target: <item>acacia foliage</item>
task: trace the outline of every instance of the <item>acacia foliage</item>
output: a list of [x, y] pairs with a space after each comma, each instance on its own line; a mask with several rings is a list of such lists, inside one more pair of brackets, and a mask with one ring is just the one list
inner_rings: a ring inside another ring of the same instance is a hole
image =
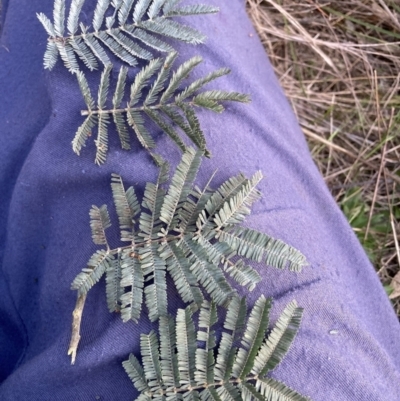
[[74, 280], [72, 286], [81, 295], [86, 295], [90, 288], [106, 273], [108, 308], [112, 311], [120, 311], [123, 321], [139, 320], [144, 299], [150, 320], [154, 321], [167, 314], [167, 293], [166, 274], [170, 275], [181, 298], [195, 310], [203, 304], [205, 292], [218, 305], [227, 306], [236, 293], [229, 282], [228, 275], [239, 284], [252, 290], [260, 280], [258, 272], [244, 261], [248, 259], [281, 269], [287, 268], [299, 272], [307, 263], [305, 257], [297, 250], [280, 240], [249, 228], [245, 228], [239, 225], [251, 211], [251, 206], [261, 195], [257, 187], [262, 177], [261, 172], [256, 172], [250, 179], [241, 174], [227, 180], [216, 190], [212, 190], [208, 184], [202, 190], [193, 185], [201, 163], [202, 152], [190, 148], [184, 153], [167, 190], [165, 186], [168, 179], [168, 167], [165, 162], [161, 167], [157, 182], [146, 184], [143, 200], [139, 203], [133, 187], [126, 189], [120, 176], [113, 174], [112, 179], [112, 190], [119, 221], [121, 241], [129, 244], [111, 250], [106, 237], [106, 230], [111, 224], [106, 204], [100, 207], [93, 206], [90, 212], [92, 237], [95, 244], [102, 245], [103, 249], [96, 251], [82, 271]]
[[175, 320], [171, 316], [159, 317], [159, 336], [153, 330], [148, 334], [141, 334], [140, 343], [142, 363], [132, 354], [122, 364], [140, 395], [137, 400], [145, 401], [157, 400], [224, 401], [248, 401], [252, 400], [263, 401], [303, 401], [310, 400], [283, 384], [267, 376], [282, 360], [287, 353], [298, 331], [302, 315], [302, 309], [293, 301], [288, 304], [278, 319], [268, 336], [266, 336], [269, 323], [269, 317], [272, 301], [261, 296], [256, 302], [249, 315], [246, 323], [246, 304], [245, 299], [234, 298], [229, 305], [223, 326], [224, 330], [217, 345], [214, 327], [218, 320], [216, 303], [204, 301], [199, 314], [197, 335], [194, 321], [190, 307], [178, 310]]
[[184, 153], [188, 147], [183, 139], [182, 134], [207, 156], [210, 156], [198, 116], [198, 109], [206, 109], [221, 114], [225, 109], [222, 103], [231, 101], [246, 103], [250, 101], [249, 96], [233, 91], [213, 90], [199, 91], [207, 84], [231, 72], [228, 68], [222, 68], [214, 71], [193, 81], [184, 87], [183, 82], [202, 61], [201, 57], [196, 56], [184, 62], [173, 71], [172, 68], [178, 54], [172, 51], [165, 59], [158, 58], [153, 60], [139, 71], [132, 83], [128, 84], [128, 69], [122, 65], [120, 69], [112, 98], [112, 102], [108, 102], [109, 90], [112, 66], [108, 66], [102, 73], [98, 89], [97, 103], [92, 95], [88, 82], [82, 71], [77, 73], [78, 81], [87, 109], [82, 111], [82, 115], [87, 117], [78, 129], [72, 142], [73, 151], [79, 155], [89, 137], [93, 135], [93, 130], [97, 125], [97, 135], [95, 140], [96, 150], [95, 164], [101, 164], [105, 162], [108, 151], [109, 125], [112, 119], [117, 131], [122, 149], [130, 150], [131, 133], [140, 145], [148, 151], [158, 165], [162, 163], [160, 156], [154, 153], [155, 142], [148, 127], [150, 121], [171, 139]]
[[44, 57], [44, 68], [52, 70], [60, 56], [69, 72], [75, 73], [79, 71], [78, 58], [90, 71], [99, 68], [99, 62], [105, 66], [112, 64], [109, 55], [109, 51], [123, 62], [131, 66], [138, 65], [138, 59], [148, 61], [154, 58], [154, 52], [173, 52], [173, 47], [163, 39], [168, 38], [192, 44], [204, 43], [206, 37], [195, 29], [176, 21], [171, 18], [217, 13], [219, 8], [206, 5], [196, 4], [181, 6], [182, 0], [97, 0], [91, 26], [85, 24], [86, 16], [81, 16], [85, 0], [72, 0], [67, 17], [65, 0], [55, 0], [52, 21], [43, 13], [36, 14], [48, 35], [47, 48]]

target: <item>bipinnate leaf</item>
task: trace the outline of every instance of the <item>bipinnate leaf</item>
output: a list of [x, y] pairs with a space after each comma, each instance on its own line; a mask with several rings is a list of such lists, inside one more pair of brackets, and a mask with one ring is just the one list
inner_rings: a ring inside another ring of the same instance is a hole
[[165, 59], [164, 65], [158, 73], [157, 78], [156, 78], [147, 95], [144, 102], [144, 105], [147, 106], [154, 104], [157, 100], [161, 92], [164, 88], [167, 81], [170, 75], [170, 72], [172, 68], [173, 64], [177, 57], [178, 53], [174, 51], [169, 53]]
[[146, 391], [150, 392], [151, 390], [147, 384], [143, 369], [140, 363], [135, 356], [131, 354], [128, 360], [123, 362], [123, 366], [130, 379], [131, 379], [134, 386], [140, 391]]
[[242, 379], [246, 377], [250, 371], [254, 363], [255, 358], [265, 336], [265, 331], [268, 326], [269, 320], [269, 313], [271, 306], [271, 299], [267, 300], [262, 295], [256, 302], [253, 308], [247, 323], [247, 327], [242, 340], [242, 347], [239, 349], [233, 369], [233, 375], [237, 378]]
[[292, 301], [284, 310], [276, 323], [267, 340], [261, 348], [259, 354], [256, 359], [252, 371], [253, 374], [263, 376], [268, 372], [276, 367], [281, 361], [283, 357], [288, 351], [296, 334], [302, 318], [303, 309], [298, 307], [296, 301]]
[[106, 237], [105, 230], [111, 226], [111, 223], [106, 204], [98, 208], [97, 206], [93, 205], [89, 213], [90, 217], [90, 225], [92, 233], [92, 238], [94, 243], [98, 245], [107, 245], [108, 248], [108, 243]]
[[[173, 63], [177, 57], [177, 52], [172, 52], [164, 59], [159, 58], [152, 60], [137, 73], [132, 84], [128, 85], [127, 78], [127, 67], [121, 67], [112, 99], [112, 105], [108, 106], [108, 97], [112, 65], [108, 64], [102, 73], [98, 91], [98, 97], [97, 104], [93, 98], [87, 80], [82, 72], [77, 73], [78, 81], [87, 109], [82, 111], [82, 115], [86, 118], [76, 133], [73, 142], [73, 151], [79, 155], [92, 133], [92, 128], [97, 126], [97, 138], [95, 142], [97, 150], [95, 162], [100, 165], [105, 162], [108, 150], [108, 132], [111, 119], [114, 123], [123, 149], [131, 149], [130, 138], [132, 133], [142, 147], [148, 151], [159, 165], [159, 156], [151, 150], [156, 146], [149, 129], [149, 122], [153, 123], [175, 143], [184, 154], [188, 151], [186, 140], [190, 141], [205, 155], [209, 157], [210, 153], [207, 149], [205, 136], [201, 128], [198, 109], [204, 107], [199, 104], [195, 107], [194, 98], [201, 94], [200, 90], [206, 85], [216, 79], [228, 74], [230, 70], [222, 68], [196, 80], [187, 86], [182, 88], [182, 83], [201, 61], [201, 57], [194, 57], [184, 62], [171, 74]], [[240, 96], [234, 93], [229, 97], [227, 93], [216, 90], [210, 92], [221, 95], [218, 99], [216, 94], [213, 99], [216, 105], [222, 108], [222, 102], [229, 101], [249, 102], [247, 95]], [[47, 56], [48, 63], [52, 63], [54, 58], [51, 48]], [[124, 104], [124, 98], [130, 99]]]
[[233, 92], [229, 92], [218, 90], [212, 90], [203, 92], [192, 99], [194, 105], [208, 109], [217, 113], [222, 113], [225, 109], [221, 103], [223, 101], [234, 101], [244, 103], [248, 103], [250, 100], [249, 96], [241, 93]]
[[120, 284], [122, 277], [122, 257], [123, 253], [122, 251], [118, 251], [111, 263], [109, 263], [105, 271], [106, 275], [106, 290], [107, 302], [108, 308], [110, 312], [120, 312], [121, 308], [120, 300], [123, 293], [123, 290]]
[[126, 191], [122, 179], [118, 174], [112, 174], [111, 185], [115, 207], [118, 215], [121, 235], [121, 241], [125, 241], [130, 242], [134, 241], [134, 235], [135, 217], [139, 214], [141, 209], [133, 187], [129, 187]]
[[77, 75], [77, 77], [78, 83], [83, 97], [87, 107], [90, 110], [95, 108], [95, 102], [93, 98], [90, 90], [89, 85], [84, 74], [80, 71]]
[[160, 332], [160, 355], [161, 359], [160, 363], [164, 385], [168, 387], [179, 387], [180, 379], [177, 356], [175, 352], [176, 346], [176, 331], [174, 319], [170, 316], [161, 316], [159, 319], [160, 326], [164, 329]]
[[44, 64], [45, 68], [49, 69], [53, 68], [57, 61], [58, 52], [56, 44], [48, 42], [47, 44], [46, 51], [44, 57]]
[[68, 32], [71, 35], [75, 35], [76, 31], [78, 30], [79, 24], [79, 16], [84, 3], [84, 0], [72, 0], [70, 8], [70, 11], [67, 24]]
[[84, 25], [80, 20], [87, 20], [87, 13], [81, 18], [84, 0], [72, 0], [67, 14], [65, 0], [54, 0], [53, 22], [41, 12], [36, 15], [48, 34], [48, 48], [45, 55], [44, 62], [45, 68], [53, 69], [59, 55], [70, 72], [75, 73], [79, 70], [77, 57], [91, 70], [97, 69], [98, 61], [107, 66], [110, 61], [105, 51], [109, 51], [122, 61], [131, 66], [137, 65], [138, 59], [151, 60], [156, 52], [172, 52], [173, 48], [164, 38], [170, 38], [192, 44], [204, 43], [206, 37], [195, 29], [171, 19], [173, 18], [215, 13], [219, 11], [217, 7], [202, 5], [196, 5], [178, 6], [176, 0], [97, 0], [93, 13], [92, 27]]
[[248, 180], [242, 173], [237, 176], [232, 177], [227, 180], [216, 190], [212, 194], [206, 204], [205, 207], [199, 215], [197, 221], [195, 225], [201, 227], [201, 230], [206, 233], [215, 226], [214, 219], [214, 215], [220, 210], [224, 203], [229, 201], [233, 197], [241, 190], [242, 190], [245, 184], [247, 184]]
[[157, 252], [157, 246], [151, 245], [141, 249], [140, 256], [140, 261], [142, 270], [146, 276], [146, 280], [148, 281], [152, 280], [153, 282], [145, 287], [146, 304], [150, 321], [156, 321], [159, 317], [167, 315], [167, 295], [166, 272], [166, 262], [161, 258]]
[[[218, 320], [216, 305], [212, 302], [204, 301], [201, 307], [197, 324], [198, 330], [196, 339], [196, 325], [190, 307], [178, 310], [175, 320], [171, 317], [163, 317], [159, 318], [160, 344], [154, 330], [148, 335], [141, 335], [141, 353], [143, 362], [142, 367], [137, 358], [132, 355], [123, 365], [137, 390], [148, 400], [173, 397], [174, 401], [191, 399], [207, 401], [211, 400], [220, 401], [226, 400], [249, 401], [254, 400], [265, 401], [303, 401], [310, 400], [284, 384], [267, 376], [268, 371], [260, 370], [258, 374], [254, 374], [255, 360], [262, 361], [262, 365], [266, 366], [271, 357], [262, 351], [266, 344], [276, 343], [273, 334], [277, 329], [287, 346], [280, 348], [279, 363], [287, 353], [299, 329], [300, 319], [293, 319], [290, 326], [283, 327], [282, 324], [297, 307], [295, 301], [291, 302], [279, 318], [271, 334], [265, 338], [268, 326], [268, 316], [272, 300], [259, 297], [248, 316], [246, 332], [241, 333], [246, 313], [246, 304], [244, 299], [234, 298], [227, 311], [224, 327], [219, 344], [216, 343], [214, 327]], [[241, 346], [238, 350], [232, 340], [238, 336], [242, 336]], [[234, 364], [233, 372], [225, 367]], [[239, 365], [239, 375], [236, 370]]]
[[83, 268], [81, 272], [77, 276], [74, 280], [70, 289], [77, 290], [80, 295], [85, 294], [99, 281], [108, 268], [112, 265], [113, 261], [113, 256], [109, 253], [103, 250], [101, 250], [94, 253], [88, 262], [87, 267]]
[[203, 190], [202, 190], [196, 186], [191, 190], [190, 194], [184, 202], [183, 202], [179, 212], [180, 220], [178, 228], [177, 226], [177, 231], [184, 232], [190, 232], [195, 231], [196, 223], [197, 219], [212, 195], [213, 190], [210, 188], [210, 184], [214, 177], [217, 171], [217, 169], [211, 176], [205, 186]]
[[308, 264], [306, 258], [294, 248], [279, 239], [275, 239], [265, 234], [252, 229], [237, 226], [229, 229], [220, 231], [217, 237], [221, 241], [229, 245], [230, 248], [243, 257], [281, 269], [288, 268], [293, 271], [299, 272]]
[[180, 386], [190, 386], [195, 384], [194, 378], [196, 366], [196, 339], [195, 328], [190, 308], [179, 309], [177, 313], [176, 320], [177, 346], [177, 352], [179, 373], [180, 381], [179, 379]]
[[183, 301], [187, 303], [193, 303], [193, 308], [199, 307], [203, 301], [203, 297], [200, 289], [198, 286], [196, 278], [190, 269], [190, 265], [183, 252], [175, 243], [171, 243], [162, 248], [162, 252], [160, 255], [166, 262], [167, 269], [173, 279], [176, 288]]
[[264, 378], [258, 379], [256, 383], [256, 390], [263, 399], [269, 401], [287, 401], [285, 400], [294, 401], [310, 401], [310, 398], [303, 396], [299, 393], [292, 389], [288, 387], [283, 383], [268, 377]]
[[215, 215], [214, 220], [218, 230], [226, 226], [239, 223], [244, 220], [246, 215], [250, 214], [251, 209], [250, 208], [253, 203], [260, 198], [260, 193], [256, 187], [263, 177], [260, 171], [253, 176], [235, 196], [224, 202], [224, 203]]
[[244, 287], [246, 287], [249, 291], [253, 291], [257, 284], [261, 281], [261, 277], [255, 269], [250, 266], [245, 264], [243, 260], [239, 260], [239, 261], [232, 263], [225, 267], [225, 271], [239, 284]]
[[198, 5], [189, 5], [180, 7], [170, 8], [166, 15], [171, 16], [182, 16], [200, 14], [207, 14], [219, 12], [217, 7], [201, 4]]
[[171, 184], [162, 206], [160, 219], [169, 226], [175, 227], [177, 223], [177, 216], [176, 212], [179, 206], [187, 199], [200, 166], [202, 154], [201, 152], [195, 152], [193, 149], [189, 148], [182, 158], [171, 181]]
[[[96, 282], [106, 273], [106, 292], [109, 311], [119, 311], [124, 322], [131, 320], [137, 322], [142, 314], [144, 300], [149, 321], [154, 322], [168, 314], [167, 282], [169, 274], [182, 301], [188, 305], [192, 314], [203, 305], [201, 321], [213, 321], [213, 305], [227, 307], [228, 311], [218, 357], [215, 362], [210, 349], [205, 353], [199, 350], [198, 357], [202, 367], [196, 377], [183, 372], [179, 364], [180, 380], [188, 383], [227, 379], [232, 376], [239, 378], [247, 377], [251, 369], [266, 373], [277, 365], [289, 347], [300, 321], [301, 310], [292, 303], [284, 313], [271, 334], [269, 342], [262, 345], [270, 307], [269, 301], [262, 298], [258, 300], [250, 315], [241, 348], [236, 352], [234, 345], [243, 328], [245, 307], [243, 301], [238, 302], [237, 294], [231, 285], [229, 277], [251, 291], [262, 278], [255, 268], [245, 263], [245, 258], [280, 268], [288, 267], [298, 272], [306, 263], [306, 259], [299, 251], [280, 241], [239, 224], [250, 211], [251, 204], [261, 195], [255, 187], [261, 178], [260, 172], [248, 180], [243, 174], [227, 180], [215, 191], [210, 188], [211, 178], [202, 191], [193, 184], [200, 166], [202, 153], [189, 147], [176, 169], [167, 189], [169, 164], [162, 163], [156, 183], [146, 183], [142, 203], [138, 199], [132, 186], [126, 189], [122, 178], [114, 173], [111, 178], [112, 194], [119, 222], [120, 240], [129, 244], [110, 249], [105, 233], [111, 223], [106, 205], [99, 207], [93, 206], [90, 212], [90, 224], [94, 243], [103, 247], [94, 254], [88, 264], [76, 278], [72, 286], [81, 295], [85, 295]], [[233, 389], [226, 383], [215, 393], [207, 392], [201, 397], [232, 397], [238, 389]], [[214, 336], [211, 332], [198, 339], [209, 344], [214, 344]], [[212, 303], [208, 308], [204, 302], [206, 292]], [[212, 373], [205, 368], [211, 364], [216, 366]]]
[[165, 184], [169, 177], [169, 167], [168, 163], [163, 163], [160, 168], [160, 169], [156, 184], [150, 182], [146, 184], [142, 204], [143, 211], [142, 209], [139, 220], [141, 233], [139, 234], [146, 240], [158, 239], [158, 235], [162, 223], [160, 219], [160, 214], [166, 191], [162, 186]]
[[148, 335], [144, 334], [141, 334], [140, 339], [140, 343], [142, 360], [143, 368], [146, 380], [149, 387], [154, 393], [162, 389], [163, 385], [160, 362], [159, 343], [158, 338], [155, 332], [151, 331]]
[[237, 349], [232, 346], [242, 333], [243, 328], [245, 324], [246, 314], [246, 303], [245, 298], [234, 297], [231, 301], [228, 307], [223, 328], [231, 332], [223, 331], [218, 350], [218, 354], [214, 369], [215, 380], [222, 381], [228, 380], [231, 376], [235, 357]]
[[192, 271], [196, 277], [198, 282], [202, 285], [204, 289], [218, 305], [226, 306], [234, 295], [235, 297], [235, 292], [226, 280], [222, 270], [216, 265], [209, 262], [207, 251], [198, 243], [192, 240], [192, 236], [183, 237], [183, 238], [181, 243], [188, 256]]
[[140, 317], [142, 308], [144, 280], [143, 274], [140, 263], [134, 251], [127, 249], [123, 254], [121, 264], [121, 276], [120, 285], [123, 289], [123, 293], [120, 297], [121, 309], [121, 317], [124, 322], [131, 320], [137, 322]]
[[204, 301], [201, 308], [198, 323], [197, 342], [204, 342], [204, 348], [196, 348], [196, 365], [195, 380], [197, 385], [202, 385], [206, 386], [214, 383], [214, 372], [213, 367], [215, 363], [214, 350], [216, 343], [215, 332], [213, 328], [214, 324], [218, 321], [216, 304], [213, 302]]

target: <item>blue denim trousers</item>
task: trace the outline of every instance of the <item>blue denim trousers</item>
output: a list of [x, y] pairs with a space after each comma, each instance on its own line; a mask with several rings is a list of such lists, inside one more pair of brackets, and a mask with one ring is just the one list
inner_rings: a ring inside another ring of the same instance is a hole
[[[53, 0], [9, 0], [3, 9], [3, 27], [0, 44], [0, 327], [0, 401], [25, 400], [132, 400], [138, 395], [120, 364], [131, 353], [139, 355], [139, 334], [150, 331], [153, 325], [144, 318], [137, 323], [123, 324], [118, 315], [108, 313], [105, 296], [105, 284], [103, 280], [90, 291], [82, 320], [82, 337], [76, 364], [72, 367], [67, 352], [76, 293], [70, 290], [70, 283], [97, 248], [91, 241], [88, 212], [92, 204], [111, 206], [110, 174], [117, 173], [143, 193], [145, 183], [156, 179], [157, 169], [144, 149], [134, 142], [131, 151], [121, 151], [114, 128], [110, 132], [110, 150], [106, 164], [99, 167], [93, 164], [95, 149], [91, 139], [79, 157], [72, 152], [71, 143], [76, 129], [82, 122], [81, 111], [85, 106], [75, 78], [59, 61], [50, 73], [41, 67], [47, 36], [36, 17], [36, 11], [52, 15]], [[217, 4], [221, 9], [218, 14], [188, 18], [187, 23], [208, 35], [207, 43], [197, 46], [175, 44], [181, 61], [198, 54], [205, 58], [192, 77], [226, 66], [233, 70], [230, 75], [219, 80], [213, 87], [247, 93], [252, 97], [251, 105], [228, 104], [226, 112], [220, 116], [207, 111], [199, 114], [212, 157], [203, 162], [197, 182], [201, 187], [216, 168], [215, 186], [239, 172], [249, 175], [261, 169], [266, 177], [259, 186], [263, 195], [246, 221], [247, 225], [281, 239], [302, 251], [310, 263], [300, 275], [254, 264], [263, 281], [250, 293], [238, 288], [251, 306], [261, 294], [274, 297], [273, 322], [288, 302], [295, 298], [304, 309], [304, 317], [298, 336], [284, 361], [273, 373], [274, 377], [315, 400], [326, 401], [340, 400], [365, 401], [400, 400], [400, 330], [399, 323], [368, 259], [344, 217], [332, 198], [312, 159], [295, 117], [281, 89], [261, 44], [246, 14], [244, 0], [202, 0], [206, 4]], [[180, 158], [179, 151], [166, 137], [155, 133], [158, 151], [175, 166]], [[180, 304], [171, 286], [168, 302], [173, 313]], [[98, 83], [100, 72], [88, 73], [90, 83]], [[88, 13], [95, 8], [95, 0], [87, 0], [84, 8]], [[117, 242], [117, 227], [115, 223], [112, 240]]]

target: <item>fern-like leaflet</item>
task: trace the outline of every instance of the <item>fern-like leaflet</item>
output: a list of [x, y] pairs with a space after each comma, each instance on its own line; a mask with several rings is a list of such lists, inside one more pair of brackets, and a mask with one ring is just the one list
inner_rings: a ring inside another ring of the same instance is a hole
[[[244, 299], [234, 298], [229, 305], [223, 326], [224, 330], [217, 348], [214, 326], [218, 321], [216, 303], [204, 301], [199, 314], [197, 338], [195, 332], [195, 324], [190, 307], [178, 310], [175, 322], [171, 316], [159, 317], [159, 336], [153, 331], [149, 334], [141, 334], [142, 365], [132, 353], [122, 365], [140, 394], [138, 399], [147, 401], [164, 399], [173, 400], [232, 401], [248, 401], [252, 400], [267, 401], [303, 401], [310, 400], [283, 384], [267, 376], [282, 360], [287, 353], [299, 329], [303, 310], [293, 301], [287, 305], [269, 335], [265, 337], [269, 322], [269, 317], [272, 301], [261, 296], [256, 302], [249, 315], [245, 329], [246, 304]], [[243, 330], [240, 348], [235, 347]]]
[[[106, 204], [99, 208], [93, 206], [90, 213], [92, 234], [95, 244], [106, 245], [105, 249], [95, 252], [88, 264], [72, 283], [72, 289], [77, 290], [79, 307], [89, 290], [105, 272], [107, 300], [110, 311], [120, 311], [123, 321], [139, 320], [144, 297], [151, 322], [167, 314], [167, 300], [166, 273], [170, 274], [183, 301], [190, 304], [193, 310], [199, 308], [204, 300], [202, 287], [217, 305], [227, 306], [236, 293], [227, 280], [226, 274], [239, 284], [252, 290], [260, 280], [259, 273], [240, 258], [233, 260], [233, 256], [240, 256], [279, 268], [287, 267], [294, 271], [300, 271], [307, 263], [305, 258], [300, 252], [279, 240], [254, 230], [237, 226], [250, 212], [251, 205], [261, 196], [256, 187], [262, 177], [261, 171], [248, 179], [241, 174], [228, 180], [213, 192], [208, 185], [202, 190], [193, 186], [202, 158], [202, 152], [188, 148], [177, 167], [167, 191], [163, 188], [168, 179], [168, 168], [166, 163], [162, 164], [157, 182], [146, 185], [141, 207], [132, 186], [126, 190], [121, 177], [117, 175], [112, 175], [112, 190], [121, 232], [121, 241], [130, 243], [112, 250], [109, 246], [104, 232], [110, 225]], [[74, 361], [79, 340], [80, 313], [75, 311], [70, 352]]]
[[[97, 138], [95, 142], [97, 148], [95, 163], [100, 164], [105, 162], [108, 149], [108, 124], [112, 118], [117, 129], [122, 149], [130, 149], [130, 139], [129, 130], [133, 131], [138, 141], [153, 157], [158, 165], [160, 158], [151, 151], [156, 145], [145, 124], [145, 119], [149, 119], [171, 139], [181, 150], [185, 151], [187, 147], [177, 128], [207, 156], [206, 141], [199, 122], [195, 108], [204, 108], [219, 113], [223, 112], [225, 107], [220, 103], [225, 101], [248, 102], [250, 97], [243, 94], [218, 90], [198, 91], [205, 85], [212, 81], [230, 73], [230, 69], [222, 68], [196, 80], [185, 87], [181, 88], [182, 83], [202, 60], [200, 57], [194, 57], [181, 64], [171, 76], [172, 65], [177, 56], [177, 52], [172, 52], [164, 59], [154, 59], [137, 74], [134, 81], [130, 86], [129, 96], [126, 96], [127, 76], [128, 71], [126, 67], [121, 67], [112, 101], [112, 107], [106, 107], [106, 101], [108, 97], [111, 67], [107, 67], [102, 74], [98, 92], [98, 100], [96, 106], [87, 81], [82, 71], [77, 74], [80, 88], [87, 107], [81, 114], [87, 117], [78, 129], [72, 142], [73, 151], [79, 155], [88, 138], [91, 134], [93, 127], [98, 126]], [[154, 77], [154, 83], [149, 84]], [[122, 101], [126, 97], [126, 104]]]
[[44, 65], [46, 69], [52, 69], [60, 56], [68, 70], [74, 73], [79, 70], [77, 56], [91, 70], [98, 69], [98, 60], [107, 67], [111, 62], [105, 49], [109, 49], [119, 59], [131, 66], [137, 65], [137, 59], [152, 60], [154, 52], [173, 52], [172, 46], [160, 38], [163, 37], [170, 38], [193, 44], [204, 43], [205, 36], [195, 29], [173, 20], [171, 18], [214, 13], [219, 12], [217, 7], [202, 5], [193, 5], [179, 6], [182, 1], [170, 0], [97, 0], [92, 23], [92, 29], [81, 22], [79, 22], [84, 0], [72, 0], [66, 24], [65, 23], [66, 13], [65, 0], [55, 0], [53, 15], [53, 23], [44, 13], [38, 13], [37, 16], [49, 36], [47, 47], [44, 57]]

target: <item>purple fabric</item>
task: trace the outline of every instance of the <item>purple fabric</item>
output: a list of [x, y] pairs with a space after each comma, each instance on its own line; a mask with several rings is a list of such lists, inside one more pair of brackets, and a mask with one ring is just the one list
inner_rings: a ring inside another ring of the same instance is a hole
[[[90, 291], [82, 323], [82, 338], [75, 367], [66, 354], [70, 336], [71, 314], [77, 294], [69, 289], [72, 280], [97, 248], [91, 243], [88, 212], [92, 204], [109, 204], [114, 222], [111, 242], [117, 246], [117, 227], [109, 185], [111, 172], [118, 173], [142, 192], [146, 181], [155, 181], [157, 169], [136, 142], [131, 153], [120, 150], [115, 131], [111, 132], [110, 151], [106, 164], [100, 167], [94, 165], [94, 146], [91, 139], [79, 158], [72, 152], [70, 144], [76, 129], [82, 120], [79, 111], [85, 107], [75, 79], [59, 61], [51, 73], [42, 70], [42, 56], [45, 49], [46, 35], [34, 13], [42, 11], [51, 17], [53, 0], [9, 0], [0, 45], [0, 173], [1, 191], [0, 214], [0, 383], [0, 400], [132, 400], [138, 395], [120, 364], [132, 352], [139, 356], [139, 334], [153, 327], [144, 316], [138, 324], [121, 322], [120, 317], [107, 311], [104, 279]], [[311, 159], [306, 143], [246, 13], [243, 1], [202, 0], [207, 4], [220, 3], [221, 12], [213, 16], [192, 17], [186, 21], [209, 36], [205, 46], [178, 45], [181, 61], [198, 53], [205, 61], [193, 76], [224, 66], [230, 67], [233, 73], [212, 86], [249, 93], [253, 99], [250, 105], [229, 105], [223, 116], [203, 111], [200, 116], [213, 158], [203, 162], [198, 184], [204, 184], [214, 169], [219, 168], [214, 185], [241, 171], [249, 175], [261, 168], [266, 177], [260, 186], [264, 197], [255, 206], [246, 224], [282, 239], [301, 250], [311, 264], [300, 275], [257, 266], [264, 280], [248, 297], [250, 306], [261, 293], [275, 298], [272, 322], [290, 300], [295, 299], [305, 308], [304, 319], [298, 336], [287, 357], [272, 375], [314, 400], [400, 400], [400, 333], [398, 321], [370, 263], [348, 224], [336, 205]], [[157, 136], [158, 150], [175, 165], [181, 157], [175, 147], [163, 136]], [[175, 313], [178, 302], [172, 286], [169, 293], [171, 313]], [[86, 0], [84, 11], [94, 10], [95, 0]], [[92, 83], [99, 82], [99, 71], [89, 75]]]

